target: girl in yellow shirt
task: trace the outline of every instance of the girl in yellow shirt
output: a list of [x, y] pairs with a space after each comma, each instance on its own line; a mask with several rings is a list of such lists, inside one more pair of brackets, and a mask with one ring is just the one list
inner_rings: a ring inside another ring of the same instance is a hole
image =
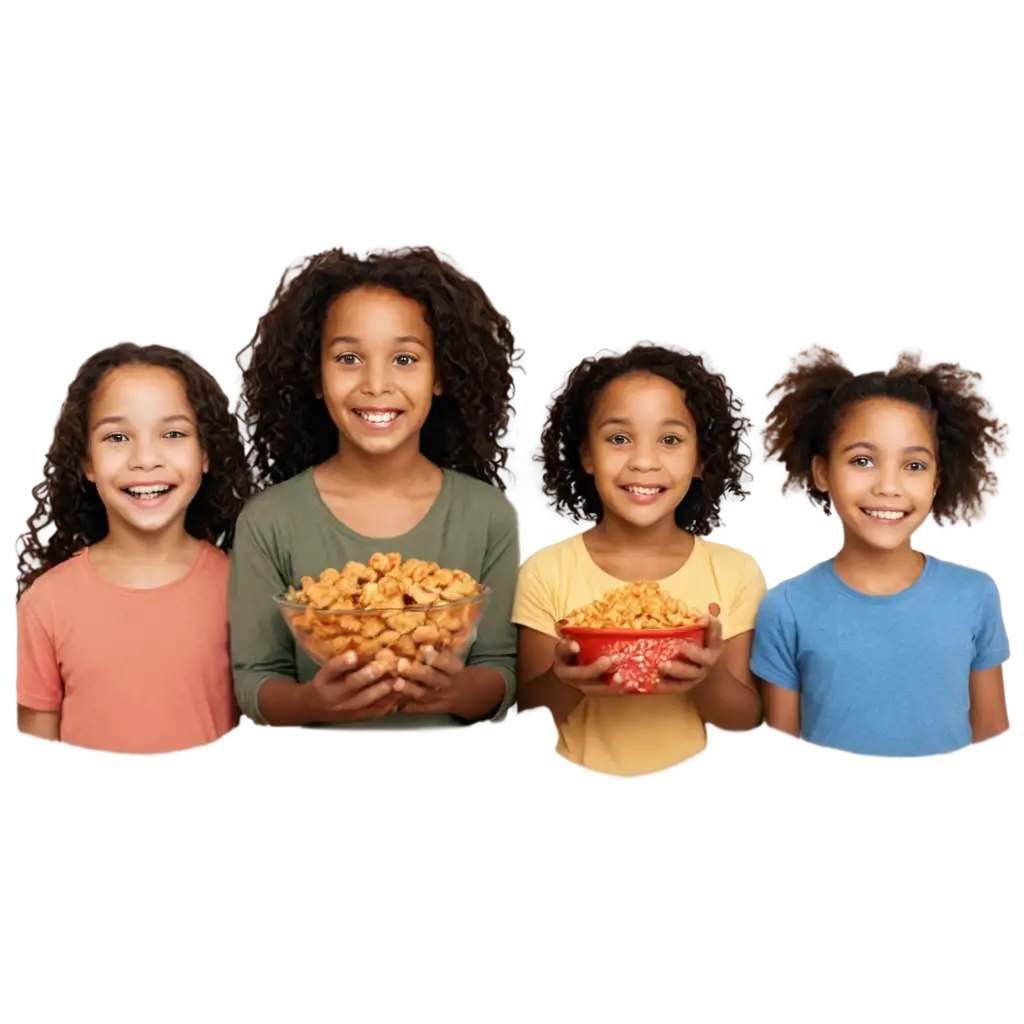
[[[750, 730], [761, 722], [762, 706], [749, 666], [756, 608], [767, 587], [754, 558], [733, 548], [703, 539], [720, 521], [720, 505], [726, 494], [743, 499], [742, 476], [749, 459], [741, 441], [749, 425], [724, 377], [709, 370], [699, 356], [652, 345], [638, 345], [623, 355], [587, 359], [574, 369], [552, 405], [542, 437], [544, 490], [558, 510], [596, 523], [590, 530], [536, 552], [521, 567], [512, 618], [518, 627], [518, 708], [548, 707], [559, 729], [558, 752], [576, 764], [615, 775], [635, 775], [664, 769], [699, 753], [706, 745], [705, 722], [730, 730]], [[658, 580], [662, 589], [692, 606], [709, 610], [706, 647], [681, 643], [677, 660], [661, 666], [661, 681], [653, 694], [628, 694], [598, 678], [614, 666], [605, 659], [586, 667], [575, 665], [576, 645], [558, 639], [557, 621], [611, 589], [636, 580]]]

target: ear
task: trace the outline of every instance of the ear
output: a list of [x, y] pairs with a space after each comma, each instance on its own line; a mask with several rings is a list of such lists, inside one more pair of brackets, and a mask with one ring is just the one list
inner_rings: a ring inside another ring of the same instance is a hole
[[440, 379], [435, 379], [432, 391], [435, 397], [442, 395], [443, 391], [442, 385]]
[[692, 479], [703, 480], [703, 475], [704, 465], [702, 460], [698, 460], [692, 474]]
[[593, 461], [588, 441], [585, 440], [580, 447], [580, 458], [584, 471], [589, 475], [593, 475], [594, 470]]
[[210, 463], [208, 454], [205, 452], [203, 452], [202, 461], [202, 472], [205, 476], [209, 471], [209, 467]]
[[811, 469], [813, 482], [816, 490], [823, 493], [828, 493], [829, 489], [827, 461], [821, 456], [817, 455], [813, 457]]
[[81, 468], [86, 479], [90, 482], [95, 483], [95, 476], [91, 460], [88, 456], [82, 460]]

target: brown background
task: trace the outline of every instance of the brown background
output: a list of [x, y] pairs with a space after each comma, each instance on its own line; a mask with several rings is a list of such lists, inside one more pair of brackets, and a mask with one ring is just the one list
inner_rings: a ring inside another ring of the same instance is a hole
[[[413, 239], [1024, 240], [1023, 22], [1016, 13], [652, 13], [276, 12], [3, 12], [0, 39], [2, 417], [5, 479], [27, 481], [66, 360], [112, 334], [241, 337], [270, 270], [291, 250], [331, 237]], [[1020, 797], [1016, 788], [682, 788], [602, 790], [539, 762], [95, 765], [14, 755], [0, 750], [0, 967], [5, 1021], [318, 1020], [880, 1020], [987, 1021], [1019, 1019]], [[1001, 294], [1019, 293], [1019, 273], [1003, 263]], [[1024, 323], [1008, 313], [990, 330], [1019, 334]], [[958, 271], [943, 281], [934, 302], [955, 291]], [[752, 301], [733, 291], [719, 300], [748, 310]], [[867, 289], [860, 302], [883, 307], [887, 295]]]

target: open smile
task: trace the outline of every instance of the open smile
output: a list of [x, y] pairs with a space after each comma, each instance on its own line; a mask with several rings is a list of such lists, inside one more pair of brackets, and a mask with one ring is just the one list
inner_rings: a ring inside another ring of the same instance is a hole
[[161, 483], [156, 484], [134, 485], [122, 489], [136, 507], [147, 509], [158, 507], [166, 501], [176, 485]]
[[628, 485], [623, 485], [621, 489], [626, 492], [632, 502], [639, 504], [650, 504], [657, 500], [666, 492], [666, 488], [654, 485], [641, 485], [632, 484]]
[[352, 409], [353, 414], [368, 427], [375, 430], [387, 430], [402, 414], [401, 410], [389, 409]]
[[877, 522], [890, 525], [901, 522], [911, 514], [906, 511], [893, 509], [879, 508], [868, 508], [862, 507], [860, 511]]

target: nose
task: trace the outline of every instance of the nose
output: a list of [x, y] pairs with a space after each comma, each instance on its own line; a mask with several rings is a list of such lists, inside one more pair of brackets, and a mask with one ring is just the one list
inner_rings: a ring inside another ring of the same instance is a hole
[[660, 469], [660, 460], [658, 444], [639, 440], [631, 446], [629, 466], [631, 470], [638, 472], [652, 472]]
[[130, 469], [135, 470], [148, 471], [160, 467], [162, 463], [158, 447], [145, 437], [134, 439], [130, 455]]
[[368, 360], [364, 365], [364, 371], [361, 386], [361, 391], [370, 396], [376, 396], [391, 393], [393, 389], [392, 385], [391, 370], [392, 365], [390, 360]]
[[898, 463], [887, 460], [879, 466], [872, 492], [881, 496], [898, 496], [901, 492], [900, 476]]

